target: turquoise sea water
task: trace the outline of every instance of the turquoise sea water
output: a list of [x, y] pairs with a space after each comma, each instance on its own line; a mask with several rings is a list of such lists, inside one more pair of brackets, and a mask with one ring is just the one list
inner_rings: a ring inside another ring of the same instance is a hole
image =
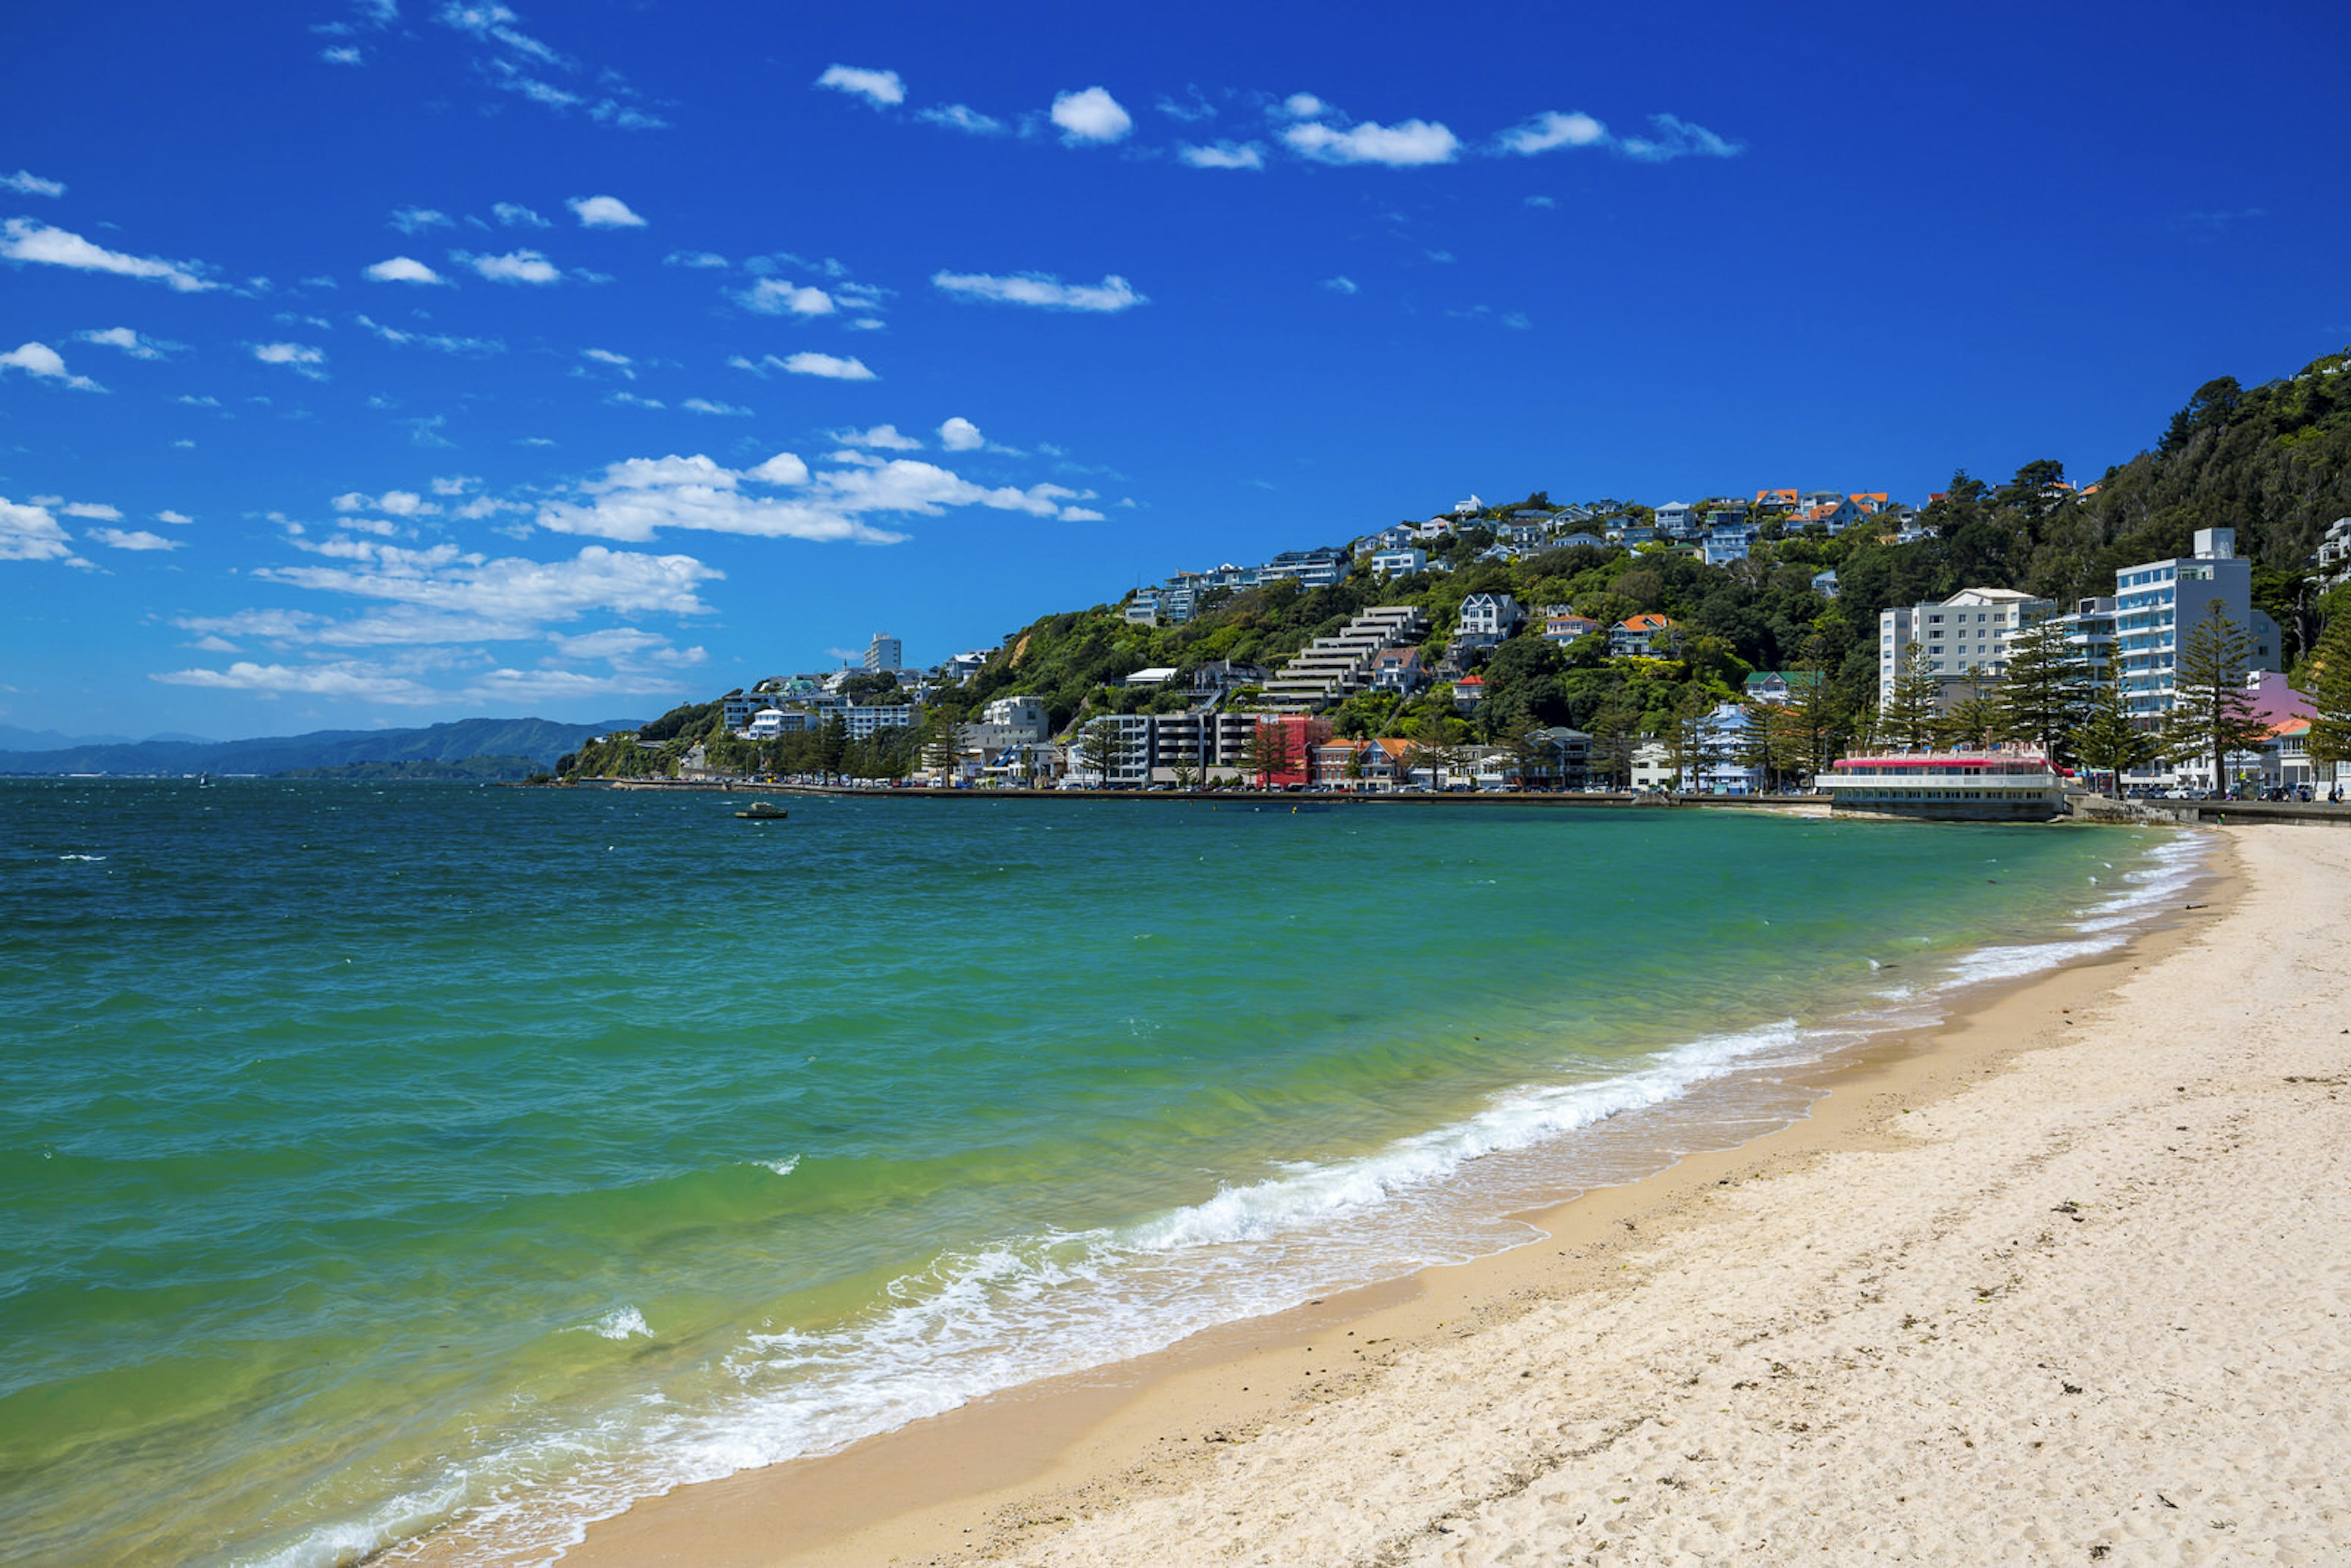
[[2101, 944], [2190, 872], [2192, 842], [2119, 831], [1826, 822], [1720, 812], [1368, 807], [1296, 814], [1185, 803], [791, 800], [789, 824], [741, 823], [720, 797], [234, 781], [0, 781], [0, 1559], [48, 1563], [340, 1563], [437, 1528], [483, 1562], [545, 1561], [590, 1520], [666, 1486], [828, 1448], [1008, 1385], [1155, 1348], [1200, 1327], [1525, 1239], [1508, 1212], [1800, 1113], [1808, 1066], [1865, 1030], [1930, 1013], [1954, 984], [2043, 967]]

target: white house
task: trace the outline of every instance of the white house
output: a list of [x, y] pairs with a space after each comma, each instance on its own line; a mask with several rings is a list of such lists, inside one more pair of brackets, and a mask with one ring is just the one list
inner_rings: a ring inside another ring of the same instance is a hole
[[1483, 637], [1498, 641], [1508, 636], [1526, 620], [1526, 612], [1512, 595], [1506, 593], [1479, 592], [1468, 595], [1463, 601], [1458, 624], [1458, 634], [1466, 637]]
[[1372, 557], [1372, 566], [1374, 572], [1383, 577], [1407, 575], [1425, 570], [1427, 559], [1426, 552], [1416, 548], [1382, 549]]
[[986, 704], [982, 711], [984, 723], [1020, 733], [1022, 739], [1043, 740], [1049, 733], [1049, 715], [1041, 698], [1032, 695], [1019, 695], [996, 699]]
[[1673, 502], [1655, 509], [1656, 524], [1660, 529], [1677, 536], [1688, 532], [1697, 508], [1689, 503]]

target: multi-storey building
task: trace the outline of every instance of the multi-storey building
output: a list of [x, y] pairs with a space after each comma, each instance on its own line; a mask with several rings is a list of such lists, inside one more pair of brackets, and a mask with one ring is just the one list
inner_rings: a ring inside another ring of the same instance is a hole
[[863, 656], [863, 668], [869, 672], [898, 672], [903, 666], [902, 645], [900, 639], [884, 632], [878, 632], [873, 635]]
[[2252, 561], [2235, 555], [2233, 528], [2217, 528], [2196, 531], [2192, 556], [2122, 568], [2116, 570], [2115, 606], [2115, 661], [2126, 710], [2144, 726], [2157, 725], [2176, 703], [2176, 662], [2191, 628], [2217, 602], [2222, 616], [2249, 637], [2252, 670], [2276, 671], [2281, 640], [2275, 622], [2251, 602]]
[[1368, 685], [1375, 655], [1418, 634], [1426, 626], [1426, 614], [1415, 606], [1388, 606], [1364, 610], [1337, 633], [1317, 638], [1264, 685], [1268, 705], [1291, 712], [1310, 711], [1352, 695]]
[[2054, 603], [2015, 590], [1971, 587], [1942, 601], [1886, 610], [1880, 614], [1880, 703], [1890, 697], [1911, 645], [1924, 646], [1927, 673], [1945, 685], [1996, 677], [2006, 668], [2011, 642], [2016, 633], [2055, 610]]

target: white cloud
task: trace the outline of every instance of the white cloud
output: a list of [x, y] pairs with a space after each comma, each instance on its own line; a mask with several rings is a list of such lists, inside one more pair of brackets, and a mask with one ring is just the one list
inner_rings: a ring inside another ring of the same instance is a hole
[[819, 316], [833, 314], [837, 308], [835, 300], [822, 289], [810, 286], [798, 286], [772, 277], [758, 278], [752, 287], [733, 296], [747, 308], [761, 314], [778, 315]]
[[615, 196], [601, 195], [569, 198], [566, 203], [583, 226], [594, 228], [624, 228], [646, 226], [646, 220], [635, 213], [622, 201]]
[[67, 559], [73, 557], [69, 538], [45, 507], [16, 503], [0, 496], [0, 561], [19, 560]]
[[633, 361], [628, 356], [611, 350], [596, 348], [591, 348], [581, 350], [582, 357], [624, 370], [633, 364]]
[[943, 447], [949, 451], [967, 451], [981, 449], [986, 444], [982, 433], [973, 422], [960, 416], [952, 416], [940, 425], [937, 434]]
[[176, 292], [200, 292], [220, 287], [197, 274], [198, 263], [180, 263], [108, 250], [73, 233], [22, 218], [12, 218], [0, 225], [0, 258], [162, 281]]
[[685, 410], [708, 415], [727, 416], [751, 416], [755, 412], [749, 408], [698, 397], [684, 399], [679, 406]]
[[390, 221], [390, 225], [406, 234], [413, 235], [436, 227], [455, 226], [453, 221], [444, 213], [435, 210], [413, 206], [395, 210]]
[[[123, 515], [120, 509], [110, 505], [99, 503], [77, 502], [64, 505], [61, 508], [65, 515], [78, 519], [114, 522], [122, 520]], [[37, 497], [36, 500], [47, 500]]]
[[179, 403], [187, 406], [216, 409], [222, 406], [217, 398], [208, 395], [181, 394], [174, 401]]
[[1264, 166], [1263, 148], [1257, 142], [1238, 143], [1221, 141], [1211, 145], [1185, 145], [1179, 149], [1178, 157], [1190, 167], [1207, 169], [1259, 170]]
[[1099, 285], [1064, 284], [1051, 275], [1037, 273], [1005, 276], [956, 274], [941, 270], [931, 278], [934, 286], [956, 298], [1086, 312], [1115, 312], [1147, 302], [1147, 298], [1136, 293], [1123, 277], [1109, 275]]
[[363, 269], [363, 276], [371, 281], [430, 285], [444, 283], [444, 279], [424, 263], [401, 255], [370, 266]]
[[1583, 112], [1546, 111], [1501, 134], [1498, 141], [1498, 150], [1521, 155], [1531, 155], [1564, 147], [1585, 147], [1606, 142], [1609, 132], [1601, 121]]
[[378, 323], [362, 313], [354, 318], [359, 324], [382, 340], [397, 346], [421, 346], [459, 355], [486, 355], [506, 351], [502, 340], [455, 337], [447, 335], [414, 333]]
[[480, 277], [494, 282], [549, 285], [560, 281], [561, 272], [541, 254], [534, 250], [523, 249], [498, 256], [476, 256], [461, 252], [452, 253], [455, 259], [472, 267]]
[[88, 530], [89, 537], [110, 548], [130, 551], [167, 551], [183, 548], [185, 541], [168, 538], [146, 530], [125, 530], [110, 528], [97, 528]]
[[183, 526], [191, 524], [194, 521], [193, 517], [172, 509], [168, 508], [156, 513], [156, 520], [168, 524]]
[[726, 256], [712, 252], [673, 252], [664, 258], [664, 264], [695, 269], [726, 269], [730, 264]]
[[0, 371], [21, 370], [37, 378], [57, 381], [74, 390], [103, 392], [104, 388], [89, 377], [69, 373], [62, 358], [54, 349], [37, 341], [27, 341], [13, 350], [0, 354]]
[[893, 107], [904, 102], [905, 93], [903, 80], [894, 70], [857, 68], [836, 64], [829, 67], [813, 84], [864, 98], [876, 108]]
[[151, 361], [162, 360], [185, 345], [144, 337], [127, 326], [109, 329], [84, 330], [76, 334], [77, 340], [118, 349], [133, 359]]
[[1328, 112], [1330, 106], [1311, 93], [1299, 92], [1290, 96], [1280, 106], [1282, 111], [1293, 119], [1305, 120], [1321, 116]]
[[879, 379], [876, 374], [857, 357], [839, 357], [821, 353], [803, 351], [792, 354], [783, 361], [782, 367], [789, 373], [846, 381], [868, 381]]
[[987, 136], [1004, 134], [1008, 128], [1003, 121], [960, 103], [927, 108], [915, 111], [917, 119], [967, 134]]
[[884, 423], [862, 431], [835, 432], [831, 438], [845, 445], [882, 450], [903, 451], [920, 450], [923, 444], [919, 440], [899, 432], [893, 423]]
[[340, 65], [357, 66], [363, 64], [362, 51], [356, 46], [335, 46], [321, 49], [320, 57], [322, 61]]
[[1064, 506], [1058, 514], [1059, 520], [1067, 521], [1106, 521], [1106, 515], [1099, 510], [1073, 506]]
[[437, 695], [412, 679], [385, 674], [365, 665], [350, 662], [297, 666], [238, 661], [225, 671], [192, 669], [153, 674], [152, 679], [167, 684], [214, 689], [259, 692], [273, 695], [288, 693], [348, 699], [424, 703]]
[[434, 503], [425, 500], [419, 493], [393, 489], [374, 497], [356, 490], [333, 497], [329, 504], [338, 514], [374, 511], [404, 517], [435, 515], [441, 510]]
[[1125, 138], [1133, 128], [1132, 117], [1107, 90], [1098, 86], [1057, 94], [1050, 110], [1051, 122], [1061, 129], [1065, 143], [1112, 143]]
[[502, 225], [508, 227], [545, 228], [550, 226], [549, 222], [528, 206], [513, 203], [500, 202], [493, 204], [492, 213]]
[[1352, 296], [1359, 292], [1359, 286], [1351, 278], [1344, 275], [1338, 275], [1322, 281], [1320, 287], [1337, 293]]
[[[872, 514], [939, 516], [951, 508], [977, 507], [1055, 518], [1083, 511], [1065, 503], [1084, 497], [1063, 486], [1045, 483], [1026, 488], [981, 486], [935, 465], [905, 458], [881, 460], [860, 455], [852, 465], [813, 473], [799, 456], [786, 452], [750, 470], [731, 470], [703, 455], [628, 460], [610, 465], [602, 477], [580, 486], [581, 500], [549, 501], [539, 508], [539, 526], [553, 531], [632, 541], [647, 541], [667, 528], [824, 541], [896, 542], [904, 537], [864, 520]], [[748, 491], [746, 486], [799, 492], [786, 497]]]
[[1336, 164], [1375, 163], [1396, 167], [1416, 166], [1449, 162], [1457, 157], [1461, 144], [1444, 124], [1414, 119], [1388, 127], [1367, 121], [1342, 130], [1319, 121], [1294, 124], [1282, 131], [1283, 139], [1293, 150], [1314, 161]]
[[1655, 134], [1649, 138], [1616, 137], [1614, 146], [1625, 156], [1638, 162], [1662, 162], [1690, 156], [1726, 158], [1738, 156], [1745, 151], [1744, 145], [1667, 113], [1649, 117]]
[[262, 363], [286, 366], [310, 379], [324, 380], [326, 373], [321, 368], [327, 357], [323, 349], [290, 342], [276, 342], [252, 345], [252, 354]]
[[664, 409], [667, 405], [661, 400], [643, 397], [625, 391], [615, 391], [603, 401], [616, 406], [632, 406], [655, 410]]
[[1546, 194], [1532, 194], [1524, 198], [1524, 204], [1534, 207], [1544, 208], [1555, 208], [1557, 204], [1555, 198]]
[[13, 174], [0, 174], [0, 188], [24, 195], [37, 195], [55, 198], [63, 197], [68, 188], [62, 182], [43, 178], [21, 168]]

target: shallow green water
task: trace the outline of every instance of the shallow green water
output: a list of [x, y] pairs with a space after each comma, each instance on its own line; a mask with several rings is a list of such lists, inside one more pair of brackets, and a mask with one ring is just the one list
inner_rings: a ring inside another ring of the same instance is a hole
[[1683, 1145], [1786, 1107], [1790, 1077], [1872, 1019], [1931, 1005], [1938, 985], [2030, 967], [2093, 943], [2179, 872], [2184, 845], [2106, 831], [1821, 822], [1719, 813], [1375, 807], [1294, 814], [1176, 803], [793, 800], [788, 825], [740, 823], [722, 800], [606, 792], [295, 784], [0, 781], [0, 1558], [40, 1563], [341, 1562], [432, 1526], [458, 1529], [486, 1560], [544, 1560], [586, 1520], [662, 1486], [830, 1448], [1005, 1385], [1155, 1347], [1204, 1325], [1513, 1240], [1507, 1207], [1588, 1178], [1631, 1137]]

